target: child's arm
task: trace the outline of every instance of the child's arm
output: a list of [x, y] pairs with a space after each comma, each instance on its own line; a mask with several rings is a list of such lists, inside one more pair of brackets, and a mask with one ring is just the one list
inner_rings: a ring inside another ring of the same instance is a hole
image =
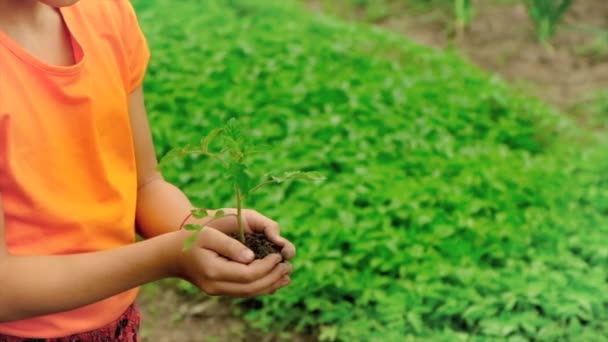
[[[180, 225], [189, 213], [193, 206], [183, 192], [171, 184], [165, 181], [157, 169], [157, 162], [144, 103], [144, 97], [141, 85], [129, 96], [129, 109], [136, 154], [138, 177], [138, 192], [137, 215], [138, 229], [142, 236], [148, 238], [179, 229]], [[280, 229], [277, 223], [252, 210], [244, 211], [245, 219], [252, 230], [263, 231], [271, 241], [283, 247], [282, 254], [288, 260], [295, 256], [295, 248], [292, 243], [280, 236]], [[211, 226], [226, 232], [237, 228], [236, 220], [228, 217], [220, 221], [214, 222]], [[196, 222], [195, 218], [191, 219], [190, 223]]]
[[144, 97], [141, 85], [129, 97], [129, 110], [136, 158], [138, 183], [137, 218], [138, 230], [141, 235], [146, 238], [154, 237], [172, 231], [178, 230], [181, 223], [193, 207], [187, 197], [176, 187], [165, 181], [157, 168], [157, 161], [144, 103]]
[[[2, 284], [0, 295], [0, 322], [17, 320], [74, 309], [97, 301], [149, 282], [168, 277], [180, 277], [190, 281], [210, 295], [253, 296], [271, 293], [288, 283], [287, 275], [292, 271], [288, 264], [279, 264], [280, 259], [277, 255], [253, 262], [248, 265], [229, 261], [219, 256], [215, 251], [240, 261], [239, 253], [242, 249], [235, 240], [214, 229], [205, 229], [193, 249], [186, 253], [181, 251], [184, 241], [190, 233], [186, 231], [169, 233], [142, 242], [111, 250], [89, 253], [55, 256], [14, 256], [9, 253], [5, 241], [4, 214], [0, 196], [0, 277]], [[207, 248], [213, 245], [213, 251]]]

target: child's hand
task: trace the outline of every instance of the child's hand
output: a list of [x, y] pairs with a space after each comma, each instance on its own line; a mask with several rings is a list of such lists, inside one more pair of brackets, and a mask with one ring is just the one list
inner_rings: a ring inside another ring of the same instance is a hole
[[[277, 254], [270, 255], [263, 259], [252, 261], [254, 257], [250, 250], [238, 241], [215, 229], [207, 227], [203, 229], [196, 243], [186, 252], [181, 252], [177, 258], [177, 275], [191, 282], [209, 295], [223, 295], [237, 297], [249, 297], [270, 294], [289, 284], [292, 268], [289, 263], [281, 263], [281, 256]], [[189, 232], [178, 232], [181, 236], [178, 240], [182, 244]]]
[[[278, 223], [261, 214], [254, 210], [247, 209], [243, 209], [242, 214], [245, 228], [247, 232], [263, 232], [269, 240], [282, 248], [281, 253], [285, 260], [290, 260], [294, 258], [296, 253], [296, 248], [292, 243], [280, 235], [280, 228]], [[207, 225], [226, 233], [238, 232], [238, 228], [237, 219], [233, 216], [228, 216], [210, 223]], [[236, 209], [232, 208], [224, 208], [223, 211], [227, 214], [236, 214]], [[212, 218], [215, 214], [215, 210], [209, 210], [209, 214]]]

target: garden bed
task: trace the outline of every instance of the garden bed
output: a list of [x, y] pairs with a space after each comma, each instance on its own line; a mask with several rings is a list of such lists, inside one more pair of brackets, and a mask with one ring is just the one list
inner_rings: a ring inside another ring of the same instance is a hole
[[[604, 243], [608, 238], [608, 163], [605, 157], [606, 146], [553, 107], [462, 60], [457, 53], [423, 47], [396, 33], [310, 14], [289, 2], [266, 0], [197, 1], [135, 0], [153, 54], [146, 90], [152, 129], [159, 156], [176, 146], [199, 141], [203, 133], [236, 115], [255, 140], [272, 147], [272, 157], [258, 159], [251, 170], [279, 170], [287, 164], [303, 170], [318, 170], [329, 177], [325, 184], [312, 188], [295, 184], [251, 198], [251, 206], [280, 222], [285, 235], [298, 246], [291, 285], [275, 295], [236, 303], [247, 323], [246, 335], [257, 329], [271, 329], [277, 333], [296, 332], [328, 341], [381, 340], [483, 341], [488, 340], [605, 340], [608, 329], [608, 254]], [[234, 202], [230, 191], [213, 191], [223, 172], [201, 157], [177, 161], [165, 177], [184, 188], [197, 206], [224, 207]], [[200, 305], [201, 296], [185, 297], [186, 307]], [[214, 335], [201, 329], [196, 342]], [[226, 318], [225, 331], [231, 331], [232, 318]], [[147, 324], [163, 326], [151, 319]]]
[[[376, 18], [370, 18], [366, 7], [352, 5], [352, 0], [342, 0], [327, 2], [312, 0], [307, 2], [313, 10], [327, 10], [332, 14], [360, 21], [369, 22], [402, 34], [424, 45], [439, 48], [455, 47], [472, 62], [491, 72], [495, 72], [514, 84], [524, 87], [532, 93], [578, 118], [584, 125], [594, 121], [590, 116], [599, 115], [584, 104], [597, 100], [599, 90], [608, 93], [608, 2], [603, 0], [575, 0], [557, 29], [556, 36], [551, 40], [552, 48], [541, 45], [536, 38], [533, 26], [522, 1], [477, 0], [472, 2], [475, 13], [469, 28], [461, 40], [455, 40], [452, 25], [451, 13], [442, 8], [425, 7], [416, 9], [403, 6], [404, 0], [388, 0], [390, 10]], [[608, 122], [608, 114], [601, 119]], [[604, 105], [607, 112], [608, 106]]]

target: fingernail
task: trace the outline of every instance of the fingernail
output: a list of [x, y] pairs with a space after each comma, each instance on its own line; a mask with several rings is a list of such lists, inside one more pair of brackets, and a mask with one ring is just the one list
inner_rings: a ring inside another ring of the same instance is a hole
[[248, 261], [252, 260], [255, 256], [253, 252], [251, 250], [247, 249], [242, 252], [242, 257], [244, 261]]

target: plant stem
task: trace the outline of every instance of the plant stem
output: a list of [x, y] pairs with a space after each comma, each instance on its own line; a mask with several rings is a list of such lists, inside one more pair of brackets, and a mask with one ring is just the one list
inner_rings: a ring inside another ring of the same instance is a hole
[[252, 188], [249, 192], [250, 194], [255, 192], [261, 188], [262, 187], [266, 185], [274, 183], [276, 181], [270, 180], [269, 180], [261, 183]]
[[244, 229], [242, 219], [242, 199], [241, 192], [238, 186], [236, 184], [234, 185], [235, 189], [237, 206], [237, 220], [241, 242], [245, 244], [245, 240]]

